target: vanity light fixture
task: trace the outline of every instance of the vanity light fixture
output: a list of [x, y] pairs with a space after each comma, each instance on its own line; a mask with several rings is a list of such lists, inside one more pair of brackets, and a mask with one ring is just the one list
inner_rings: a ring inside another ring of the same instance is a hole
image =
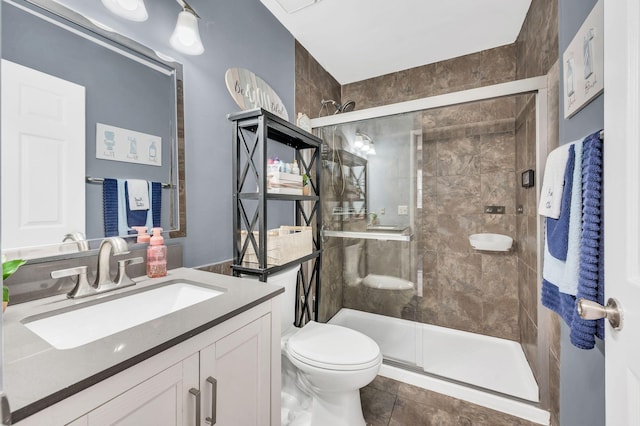
[[183, 0], [175, 0], [182, 6], [183, 10], [179, 13], [176, 26], [170, 39], [171, 46], [182, 53], [190, 55], [200, 55], [205, 51], [199, 34], [198, 21], [199, 17], [195, 11]]
[[148, 14], [143, 0], [102, 0], [103, 5], [111, 12], [125, 19], [138, 22], [142, 22], [148, 20]]

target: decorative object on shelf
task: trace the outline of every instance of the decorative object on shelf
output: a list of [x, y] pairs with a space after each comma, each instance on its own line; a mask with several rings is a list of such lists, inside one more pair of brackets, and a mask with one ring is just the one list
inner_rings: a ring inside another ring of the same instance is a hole
[[[272, 229], [267, 231], [267, 266], [281, 265], [310, 254], [313, 253], [312, 227], [308, 226], [281, 226], [277, 229]], [[253, 267], [258, 264], [258, 259], [250, 243], [244, 257], [244, 262], [252, 264]], [[243, 230], [241, 233], [241, 244], [244, 244], [247, 237], [247, 232]], [[258, 239], [258, 231], [253, 231], [254, 238]]]
[[509, 251], [511, 248], [513, 243], [513, 239], [507, 235], [488, 233], [480, 233], [478, 234], [473, 234], [469, 236], [469, 240], [472, 247], [477, 250], [490, 251]]
[[307, 174], [303, 174], [302, 177], [302, 186], [303, 184], [302, 192], [305, 196], [309, 195], [309, 188], [308, 183], [309, 179]]
[[[26, 263], [26, 260], [18, 259], [7, 261], [6, 262], [4, 254], [2, 257], [2, 261], [3, 281], [7, 280], [7, 279], [17, 271], [19, 267]], [[9, 302], [9, 290], [3, 283], [3, 297], [2, 312], [4, 312]]]
[[238, 106], [244, 110], [260, 108], [272, 113], [281, 118], [288, 121], [289, 117], [283, 102], [276, 92], [262, 79], [249, 70], [242, 68], [229, 68], [225, 74], [225, 78], [227, 89]]

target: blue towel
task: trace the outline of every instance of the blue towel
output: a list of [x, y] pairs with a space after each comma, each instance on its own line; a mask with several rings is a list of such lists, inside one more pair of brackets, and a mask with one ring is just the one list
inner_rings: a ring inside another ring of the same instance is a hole
[[161, 227], [162, 191], [162, 184], [159, 182], [150, 182], [149, 189], [150, 205], [152, 209], [137, 211], [131, 211], [129, 207], [126, 179], [105, 179], [103, 186], [103, 193], [105, 213], [105, 236], [124, 236], [136, 233], [130, 228], [133, 226], [145, 226], [150, 230], [154, 227]]
[[567, 276], [566, 265], [567, 255], [574, 255], [568, 252], [570, 227], [572, 211], [571, 207], [574, 196], [578, 197], [581, 195], [573, 194], [574, 169], [576, 162], [576, 150], [573, 143], [568, 149], [568, 155], [565, 172], [560, 214], [559, 219], [546, 218], [544, 254], [544, 264], [541, 300], [543, 305], [560, 315], [567, 324], [571, 324], [576, 299], [566, 291], [571, 286], [564, 281], [571, 278]]
[[161, 220], [162, 198], [162, 184], [159, 182], [151, 182], [151, 197], [150, 201], [152, 209], [152, 217], [153, 227], [161, 227]]
[[[583, 298], [603, 304], [604, 300], [603, 260], [604, 248], [602, 242], [602, 211], [601, 207], [602, 191], [602, 142], [598, 131], [588, 136], [584, 141], [583, 150], [582, 178], [583, 186], [583, 230], [581, 238], [580, 265], [577, 298]], [[595, 337], [604, 339], [604, 320], [583, 320], [575, 310], [571, 326], [570, 340], [577, 348], [590, 349], [595, 346]]]
[[104, 179], [103, 184], [103, 204], [104, 226], [105, 237], [118, 236], [118, 200], [117, 181], [114, 179]]
[[[147, 217], [149, 209], [143, 210], [131, 210], [129, 199], [128, 182], [125, 182], [125, 190], [124, 199], [126, 207], [127, 224], [129, 228], [136, 226], [147, 226]], [[149, 204], [151, 206], [151, 199]]]
[[546, 229], [549, 253], [558, 260], [566, 261], [567, 256], [570, 214], [572, 196], [573, 176], [575, 161], [575, 147], [571, 145], [568, 152], [568, 156], [564, 179], [564, 184], [561, 205], [560, 217], [556, 219], [549, 217], [546, 218]]

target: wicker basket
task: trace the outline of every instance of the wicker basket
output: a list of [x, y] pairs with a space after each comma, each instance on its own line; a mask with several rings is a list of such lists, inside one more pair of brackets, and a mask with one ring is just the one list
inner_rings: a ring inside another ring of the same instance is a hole
[[[313, 253], [312, 238], [312, 228], [308, 226], [282, 226], [278, 229], [267, 230], [267, 266], [274, 266], [281, 265]], [[251, 243], [249, 243], [243, 259], [243, 264], [257, 267], [258, 263], [258, 258]], [[243, 246], [247, 236], [247, 231], [241, 231], [241, 243]], [[253, 231], [254, 237], [258, 242], [258, 231]]]

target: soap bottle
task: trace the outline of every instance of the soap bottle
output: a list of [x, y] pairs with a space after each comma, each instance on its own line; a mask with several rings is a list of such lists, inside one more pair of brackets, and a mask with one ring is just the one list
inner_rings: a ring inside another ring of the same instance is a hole
[[145, 226], [133, 226], [132, 229], [134, 229], [137, 233], [137, 243], [149, 243], [150, 241], [151, 236], [147, 233], [147, 227]]
[[147, 249], [147, 276], [150, 278], [162, 277], [167, 275], [167, 248], [164, 244], [164, 240], [161, 234], [162, 232], [162, 228], [153, 228], [153, 235], [150, 239], [150, 244]]
[[300, 169], [298, 165], [297, 160], [293, 160], [293, 164], [292, 168], [291, 173], [295, 175], [300, 175]]

